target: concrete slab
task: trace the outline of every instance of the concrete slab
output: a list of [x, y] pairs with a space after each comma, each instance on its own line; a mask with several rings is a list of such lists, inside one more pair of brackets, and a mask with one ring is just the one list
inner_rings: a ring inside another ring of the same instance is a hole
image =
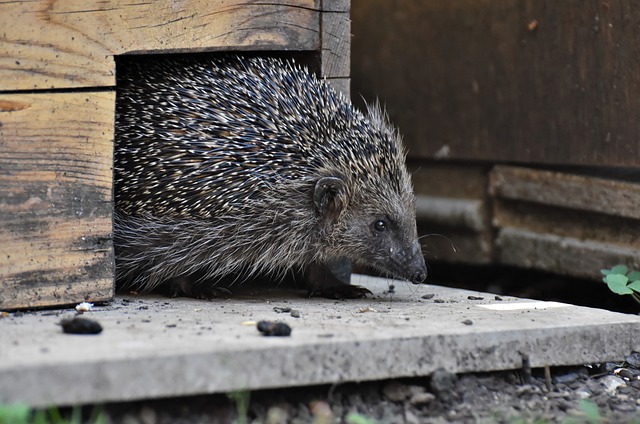
[[[514, 369], [522, 366], [523, 356], [528, 356], [532, 366], [591, 363], [619, 359], [633, 350], [640, 350], [640, 317], [550, 302], [536, 302], [506, 297], [496, 300], [494, 295], [432, 286], [416, 286], [396, 281], [393, 297], [387, 295], [389, 280], [355, 276], [355, 283], [367, 286], [376, 295], [369, 299], [342, 301], [304, 298], [301, 293], [271, 291], [257, 295], [217, 300], [212, 302], [151, 297], [118, 298], [109, 306], [97, 307], [85, 316], [98, 320], [105, 329], [99, 336], [65, 335], [57, 324], [64, 317], [73, 316], [74, 310], [59, 312], [43, 311], [0, 319], [0, 402], [25, 402], [35, 406], [91, 403], [219, 392], [427, 375], [439, 368], [460, 372]], [[253, 325], [242, 325], [246, 320], [283, 320], [294, 328], [291, 337], [262, 337]], [[290, 307], [300, 311], [300, 319], [274, 311], [274, 307]]]

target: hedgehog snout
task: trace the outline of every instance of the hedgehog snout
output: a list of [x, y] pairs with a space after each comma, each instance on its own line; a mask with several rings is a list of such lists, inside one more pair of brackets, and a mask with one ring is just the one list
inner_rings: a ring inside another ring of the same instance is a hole
[[422, 254], [420, 246], [416, 243], [411, 250], [411, 253], [407, 261], [407, 271], [406, 273], [408, 280], [414, 284], [420, 284], [426, 279], [427, 275], [427, 270], [426, 263]]
[[394, 261], [397, 267], [398, 275], [396, 276], [405, 279], [415, 284], [423, 283], [427, 276], [427, 269], [425, 261], [421, 251], [420, 246], [417, 241], [406, 248], [396, 251], [392, 248], [388, 251], [395, 259]]

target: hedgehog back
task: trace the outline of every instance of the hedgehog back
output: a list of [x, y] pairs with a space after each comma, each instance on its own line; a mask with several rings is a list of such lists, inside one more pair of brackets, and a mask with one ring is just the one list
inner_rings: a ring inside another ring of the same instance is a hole
[[[361, 165], [369, 157], [383, 158], [380, 168], [403, 160], [392, 160], [403, 154], [393, 142], [382, 144], [374, 140], [394, 134], [379, 134], [375, 137], [362, 137], [373, 129], [364, 116], [341, 95], [297, 65], [277, 59], [252, 58], [246, 59], [233, 57], [201, 63], [175, 62], [141, 65], [130, 68], [120, 80], [117, 105], [116, 149], [115, 156], [116, 204], [120, 212], [129, 215], [152, 214], [158, 216], [209, 218], [213, 216], [232, 216], [247, 209], [254, 210], [263, 198], [286, 181], [313, 182], [320, 173], [351, 173], [353, 178], [371, 178], [371, 169]], [[398, 169], [387, 169], [388, 179], [397, 179]]]

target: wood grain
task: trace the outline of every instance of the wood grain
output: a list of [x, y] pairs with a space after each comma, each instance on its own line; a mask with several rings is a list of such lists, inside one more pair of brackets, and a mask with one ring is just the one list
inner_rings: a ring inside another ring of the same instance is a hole
[[491, 210], [487, 192], [487, 168], [482, 166], [466, 166], [438, 163], [429, 163], [422, 166], [412, 165], [410, 169], [416, 194], [416, 213], [421, 240], [429, 262], [438, 261], [461, 263], [485, 264], [493, 261], [493, 231], [490, 220]]
[[113, 92], [87, 92], [83, 93], [0, 94], [0, 223], [0, 309], [60, 305], [79, 302], [87, 298], [97, 301], [109, 299], [113, 294], [113, 254], [111, 238], [113, 121], [115, 96]]
[[636, 269], [640, 261], [640, 226], [638, 208], [640, 204], [640, 185], [631, 182], [610, 180], [589, 176], [516, 167], [498, 166], [490, 172], [490, 191], [493, 196], [493, 222], [497, 229], [496, 248], [498, 262], [509, 265], [539, 269], [565, 275], [600, 280], [600, 269], [624, 263]]
[[617, 216], [640, 219], [640, 184], [632, 182], [614, 180], [584, 175], [580, 175], [524, 168], [520, 167], [496, 166], [490, 174], [490, 189], [493, 195], [508, 199], [519, 200], [587, 211], [597, 212]]
[[342, 92], [349, 98], [350, 93], [350, 65], [351, 41], [350, 0], [339, 0], [325, 1], [322, 3], [323, 8], [321, 26], [321, 75], [331, 81], [335, 88]]
[[320, 21], [319, 0], [294, 0], [245, 2], [240, 0], [222, 1], [201, 0], [142, 2], [127, 3], [117, 0], [36, 0], [38, 1], [0, 2], [0, 91], [79, 87], [113, 86], [115, 82], [114, 55], [133, 53], [232, 50], [320, 50]]
[[379, 0], [353, 0], [352, 89], [369, 100], [379, 98], [386, 104], [393, 121], [402, 129], [412, 157], [505, 162], [637, 167], [640, 154], [640, 76], [637, 63], [640, 52], [637, 23], [640, 19], [640, 10], [633, 1], [569, 0], [410, 0], [399, 2]]
[[538, 269], [560, 274], [600, 281], [602, 277], [599, 269], [608, 268], [620, 264], [625, 264], [634, 269], [640, 268], [640, 256], [635, 248], [614, 243], [598, 242], [591, 240], [579, 239], [552, 234], [539, 233], [517, 228], [503, 228], [498, 233], [496, 241], [498, 249], [498, 261], [503, 264], [520, 267]]

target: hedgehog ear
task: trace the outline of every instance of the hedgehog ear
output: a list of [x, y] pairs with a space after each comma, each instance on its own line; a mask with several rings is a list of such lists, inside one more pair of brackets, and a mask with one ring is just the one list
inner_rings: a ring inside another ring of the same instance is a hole
[[338, 217], [342, 211], [346, 207], [344, 183], [340, 178], [334, 177], [323, 177], [316, 182], [314, 190], [314, 202], [316, 209], [320, 216], [326, 219], [332, 220]]

